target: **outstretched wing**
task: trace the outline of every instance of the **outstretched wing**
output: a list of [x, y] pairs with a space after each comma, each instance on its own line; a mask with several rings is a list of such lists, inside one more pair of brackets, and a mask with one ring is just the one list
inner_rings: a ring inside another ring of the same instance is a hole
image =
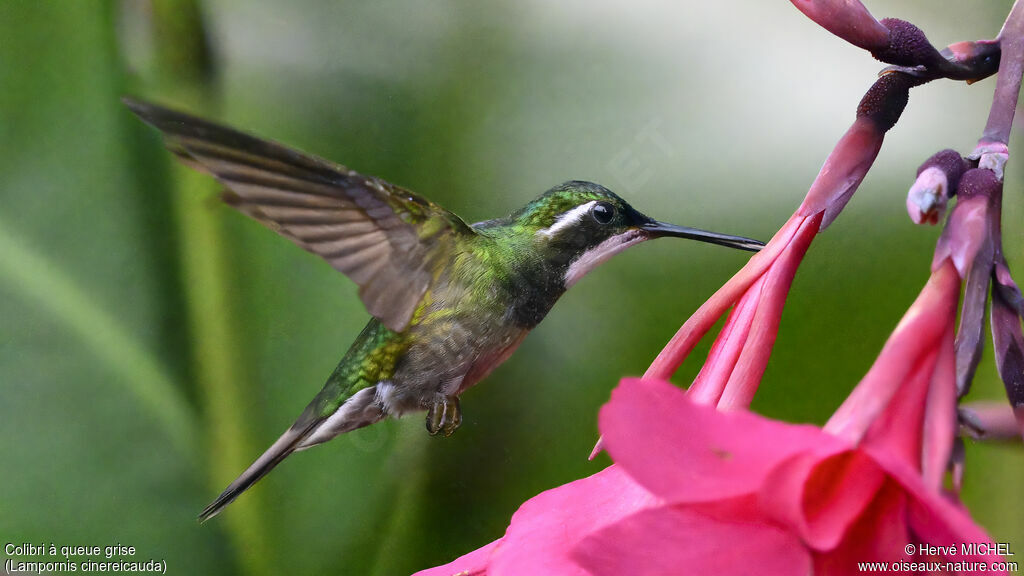
[[142, 119], [164, 133], [168, 148], [191, 166], [215, 176], [226, 188], [225, 201], [325, 260], [358, 284], [360, 297], [369, 312], [391, 330], [403, 331], [437, 272], [450, 255], [457, 235], [471, 235], [476, 233], [457, 216], [418, 195], [376, 178], [362, 175], [340, 165], [179, 112], [125, 98], [126, 105]]

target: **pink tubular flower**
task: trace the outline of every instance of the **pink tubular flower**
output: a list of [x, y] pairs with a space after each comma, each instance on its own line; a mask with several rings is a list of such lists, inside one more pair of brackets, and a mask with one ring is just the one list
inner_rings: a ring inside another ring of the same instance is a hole
[[573, 557], [592, 575], [638, 574], [652, 575], [685, 573], [695, 557], [716, 569], [692, 573], [749, 574], [755, 557], [759, 574], [825, 575], [858, 573], [859, 562], [940, 562], [942, 567], [930, 572], [953, 573], [989, 572], [995, 558], [971, 554], [962, 544], [991, 542], [983, 530], [973, 523], [966, 512], [920, 476], [918, 459], [906, 458], [912, 445], [920, 446], [927, 410], [912, 410], [931, 394], [928, 375], [917, 374], [904, 384], [889, 382], [898, 391], [857, 442], [811, 426], [797, 426], [771, 421], [745, 411], [723, 412], [695, 403], [672, 385], [654, 380], [624, 380], [602, 412], [601, 422], [610, 454], [636, 481], [663, 499], [664, 504], [641, 510], [591, 534], [577, 545]]
[[899, 73], [882, 77], [867, 93], [859, 106], [857, 119], [828, 157], [800, 207], [764, 248], [687, 320], [654, 361], [645, 374], [646, 378], [667, 379], [675, 372], [699, 341], [731, 307], [731, 312], [690, 392], [695, 401], [716, 405], [724, 409], [748, 406], [766, 367], [775, 339], [786, 298], [797, 269], [815, 236], [836, 218], [866, 175], [880, 149], [885, 133], [902, 111], [909, 89], [916, 81]]
[[595, 475], [538, 495], [519, 508], [503, 538], [448, 565], [422, 572], [418, 576], [550, 574], [566, 575], [671, 574], [747, 574], [755, 557], [759, 574], [855, 574], [860, 562], [940, 562], [942, 572], [972, 573], [991, 570], [994, 557], [980, 555], [961, 545], [992, 542], [942, 487], [956, 426], [956, 402], [953, 333], [961, 280], [951, 257], [939, 260], [926, 286], [889, 339], [872, 368], [823, 429], [772, 421], [743, 410], [723, 412], [658, 379], [624, 379], [600, 414], [600, 424], [608, 451], [616, 464]]
[[646, 378], [667, 379], [675, 372], [699, 341], [731, 307], [731, 312], [691, 390], [696, 401], [728, 408], [748, 406], [770, 357], [787, 294], [797, 269], [816, 234], [842, 207], [859, 184], [878, 152], [884, 132], [867, 119], [858, 119], [829, 156], [802, 205], [761, 251], [753, 256], [744, 267], [693, 314], [656, 358], [645, 374]]
[[[856, 574], [859, 562], [982, 562], [985, 566], [961, 564], [943, 571], [969, 573], [989, 569], [992, 558], [964, 555], [960, 544], [991, 541], [945, 493], [942, 485], [956, 427], [956, 406], [953, 331], [961, 280], [950, 258], [940, 261], [923, 291], [894, 332], [870, 371], [823, 429], [774, 422], [744, 411], [724, 413], [700, 404], [671, 385], [655, 380], [623, 381], [601, 414], [601, 427], [610, 456], [639, 483], [664, 500], [663, 505], [638, 512], [596, 532], [577, 547], [576, 559], [594, 575], [617, 574], [627, 566], [636, 574], [672, 574], [657, 558], [662, 550], [681, 547], [714, 555], [714, 540], [703, 537], [704, 525], [687, 520], [687, 515], [700, 514], [711, 517], [713, 530], [728, 522], [745, 525], [747, 531], [733, 533], [733, 539], [767, 538], [772, 551], [757, 561], [786, 567], [766, 574], [805, 574], [807, 564], [813, 564], [815, 574]], [[928, 550], [920, 545], [955, 546], [955, 553]], [[792, 538], [779, 540], [771, 530], [782, 528]], [[730, 573], [723, 568], [717, 574], [746, 573], [742, 566]]]
[[574, 546], [593, 532], [635, 513], [661, 504], [661, 500], [639, 485], [618, 466], [612, 465], [596, 474], [544, 492], [524, 503], [513, 516], [505, 536], [448, 564], [419, 572], [413, 576], [484, 576], [536, 574], [541, 575], [584, 576], [588, 573], [570, 557]]

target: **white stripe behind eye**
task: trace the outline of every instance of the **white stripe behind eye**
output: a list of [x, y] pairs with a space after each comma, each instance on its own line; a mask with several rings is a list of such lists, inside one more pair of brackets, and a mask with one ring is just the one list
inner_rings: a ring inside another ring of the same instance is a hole
[[578, 206], [559, 215], [554, 224], [547, 228], [539, 230], [536, 234], [542, 234], [549, 237], [553, 236], [561, 230], [578, 222], [588, 213], [591, 208], [597, 201], [595, 200]]

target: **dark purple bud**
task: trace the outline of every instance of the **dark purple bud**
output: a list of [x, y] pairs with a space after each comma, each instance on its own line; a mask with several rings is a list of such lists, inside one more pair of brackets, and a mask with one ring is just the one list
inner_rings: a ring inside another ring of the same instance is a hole
[[889, 45], [884, 49], [872, 51], [872, 55], [877, 59], [884, 62], [901, 66], [923, 66], [927, 68], [938, 69], [949, 63], [928, 40], [922, 30], [910, 23], [903, 20], [893, 18], [881, 19], [881, 24], [889, 29]]
[[923, 32], [911, 23], [897, 19], [885, 19], [880, 22], [889, 30], [889, 41], [886, 48], [871, 50], [876, 59], [893, 65], [882, 72], [900, 72], [920, 78], [925, 81], [937, 78], [946, 78], [965, 81], [972, 83], [994, 74], [997, 70], [1001, 49], [997, 41], [960, 42], [952, 45], [940, 52], [929, 42]]
[[867, 117], [884, 133], [895, 125], [908, 102], [910, 88], [921, 84], [925, 80], [901, 73], [888, 73], [881, 76], [866, 93], [858, 105], [856, 114], [857, 118]]
[[955, 194], [958, 186], [963, 175], [969, 167], [968, 163], [957, 151], [950, 149], [945, 149], [935, 154], [923, 163], [918, 169], [917, 174], [919, 176], [926, 170], [933, 167], [941, 170], [946, 177], [947, 183], [947, 196], [951, 196]]
[[957, 195], [962, 200], [978, 195], [982, 195], [991, 198], [998, 194], [1001, 189], [1001, 182], [992, 170], [987, 169], [975, 168], [966, 171], [962, 177], [957, 189]]

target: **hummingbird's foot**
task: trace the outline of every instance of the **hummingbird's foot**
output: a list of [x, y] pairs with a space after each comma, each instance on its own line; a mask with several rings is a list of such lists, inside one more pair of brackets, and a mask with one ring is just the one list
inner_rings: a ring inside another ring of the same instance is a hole
[[462, 418], [460, 404], [458, 396], [446, 396], [439, 394], [435, 396], [434, 401], [428, 410], [426, 418], [426, 427], [428, 432], [433, 435], [443, 432], [444, 436], [449, 436], [460, 426]]

